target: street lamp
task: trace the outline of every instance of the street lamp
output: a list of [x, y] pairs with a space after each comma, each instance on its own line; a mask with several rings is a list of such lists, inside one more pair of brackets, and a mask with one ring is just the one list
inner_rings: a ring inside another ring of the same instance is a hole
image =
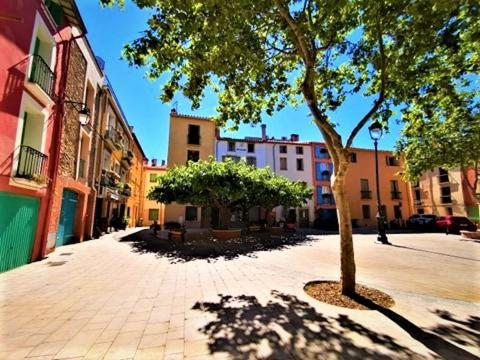
[[73, 106], [78, 112], [79, 117], [79, 121], [82, 126], [86, 126], [89, 122], [90, 118], [90, 110], [86, 104], [84, 103], [67, 100], [66, 102], [65, 100], [65, 104], [69, 104]]
[[382, 137], [383, 133], [383, 129], [381, 123], [376, 121], [370, 125], [368, 129], [370, 134], [371, 139], [374, 141], [375, 155], [375, 162], [376, 182], [377, 204], [377, 213], [376, 217], [377, 221], [377, 227], [378, 231], [377, 242], [383, 244], [390, 244], [386, 235], [385, 230], [385, 220], [383, 216], [381, 201], [380, 196], [379, 178], [378, 161], [378, 140]]

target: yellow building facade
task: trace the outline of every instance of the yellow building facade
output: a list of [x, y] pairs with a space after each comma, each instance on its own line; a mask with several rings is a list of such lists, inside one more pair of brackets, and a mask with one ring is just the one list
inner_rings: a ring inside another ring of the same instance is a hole
[[[183, 166], [190, 160], [194, 161], [203, 160], [207, 160], [210, 156], [214, 156], [215, 152], [216, 128], [214, 122], [209, 118], [179, 114], [174, 110], [170, 114], [169, 143], [167, 164], [169, 168], [177, 166]], [[165, 212], [165, 222], [185, 222], [187, 227], [202, 227], [202, 212], [200, 208], [187, 205], [175, 204], [166, 205]]]
[[167, 170], [165, 166], [157, 166], [154, 160], [152, 165], [144, 165], [143, 182], [143, 190], [142, 217], [141, 223], [145, 226], [151, 226], [155, 220], [159, 225], [164, 225], [165, 221], [165, 205], [152, 200], [147, 199], [147, 196], [150, 190], [156, 185], [158, 177], [163, 175]]
[[131, 169], [130, 167], [129, 185], [131, 193], [127, 200], [127, 206], [126, 217], [128, 220], [128, 226], [133, 227], [140, 224], [140, 219], [143, 215], [143, 201], [145, 192], [144, 189], [144, 181], [145, 177], [144, 170], [145, 163], [147, 159], [139, 142], [134, 132], [132, 132], [133, 141], [131, 147], [131, 151], [133, 155]]

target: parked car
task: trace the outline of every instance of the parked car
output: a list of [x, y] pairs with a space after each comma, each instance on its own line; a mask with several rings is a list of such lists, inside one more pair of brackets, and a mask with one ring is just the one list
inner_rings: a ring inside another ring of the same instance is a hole
[[447, 233], [453, 233], [458, 234], [462, 230], [472, 231], [476, 231], [476, 226], [466, 217], [448, 215], [444, 217], [438, 217], [436, 221], [436, 226], [437, 230]]
[[436, 220], [437, 216], [432, 214], [414, 214], [407, 219], [406, 224], [407, 228], [410, 229], [420, 231], [434, 231], [436, 228]]

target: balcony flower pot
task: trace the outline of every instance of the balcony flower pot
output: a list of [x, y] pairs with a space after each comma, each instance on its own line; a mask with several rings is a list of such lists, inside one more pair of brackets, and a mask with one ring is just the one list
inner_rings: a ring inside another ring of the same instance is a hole
[[220, 240], [226, 240], [230, 239], [239, 238], [241, 237], [241, 229], [213, 229], [211, 230], [213, 238]]

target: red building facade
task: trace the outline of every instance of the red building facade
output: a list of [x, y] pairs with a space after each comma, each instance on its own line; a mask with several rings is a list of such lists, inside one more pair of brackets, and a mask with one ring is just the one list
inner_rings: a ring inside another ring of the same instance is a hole
[[52, 189], [55, 185], [60, 152], [59, 136], [61, 132], [65, 109], [65, 90], [72, 43], [72, 25], [84, 31], [83, 24], [73, 1], [58, 0], [52, 1], [32, 0], [30, 1], [6, 1], [0, 3], [0, 48], [3, 52], [0, 61], [0, 272], [41, 258], [45, 255], [51, 206], [53, 202]]

